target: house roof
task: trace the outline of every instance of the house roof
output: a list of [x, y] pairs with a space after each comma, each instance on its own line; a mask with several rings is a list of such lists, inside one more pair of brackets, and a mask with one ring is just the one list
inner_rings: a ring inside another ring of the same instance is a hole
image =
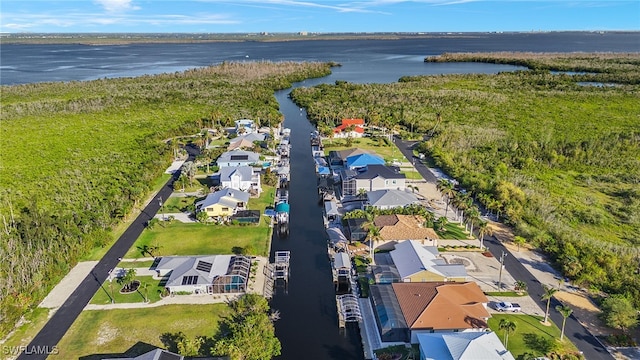
[[380, 237], [384, 240], [411, 240], [434, 239], [438, 239], [439, 238], [434, 229], [422, 227], [422, 223], [416, 215], [403, 215], [394, 214], [390, 215], [381, 215], [374, 218], [374, 225], [380, 229]]
[[252, 143], [255, 141], [260, 141], [260, 142], [264, 141], [267, 135], [263, 133], [251, 133], [247, 134], [244, 134], [236, 137], [230, 140], [230, 144], [244, 140], [248, 141]]
[[[337, 156], [344, 161], [345, 160], [350, 156], [361, 154], [376, 154], [373, 152], [365, 149], [355, 148], [351, 148], [342, 150], [336, 152]], [[330, 155], [331, 157], [331, 153], [330, 151]]]
[[462, 360], [473, 360], [477, 359], [490, 360], [514, 360], [513, 356], [504, 346], [498, 337], [494, 332], [460, 332], [456, 333], [420, 333], [416, 335], [422, 352], [427, 360], [443, 359]]
[[[351, 125], [347, 125], [343, 124], [334, 128], [333, 131], [335, 133], [340, 133], [347, 130], [345, 129]], [[355, 126], [353, 130], [355, 132], [362, 134], [364, 133], [364, 128], [363, 128], [359, 126]]]
[[226, 206], [236, 208], [239, 202], [248, 203], [250, 196], [248, 193], [230, 188], [226, 188], [215, 192], [208, 194], [205, 199], [196, 203], [196, 209], [205, 208], [212, 205], [216, 204], [220, 204]]
[[170, 352], [166, 350], [157, 348], [146, 353], [139, 355], [135, 357], [130, 357], [122, 358], [122, 357], [111, 359], [103, 359], [106, 360], [183, 360], [184, 358], [183, 356]]
[[351, 269], [351, 263], [349, 255], [345, 252], [339, 252], [334, 255], [334, 263], [333, 265], [334, 269], [338, 269], [343, 268]]
[[237, 167], [226, 167], [220, 168], [220, 181], [231, 181], [231, 176], [239, 176], [241, 181], [251, 181], [253, 174], [253, 168], [250, 166], [241, 166]]
[[372, 191], [367, 192], [368, 201], [371, 206], [378, 207], [403, 207], [408, 205], [413, 204], [418, 202], [418, 198], [412, 193], [405, 191], [393, 189], [385, 189]]
[[387, 166], [382, 164], [368, 164], [366, 170], [366, 171], [355, 174], [355, 179], [373, 179], [377, 177], [381, 177], [385, 179], [404, 179], [406, 178], [405, 174], [400, 173], [398, 169], [394, 167]]
[[438, 256], [438, 251], [436, 247], [430, 246], [423, 246], [417, 241], [404, 241], [395, 245], [395, 249], [389, 253], [401, 277], [405, 278], [423, 271], [426, 271], [437, 274], [446, 278], [462, 277], [466, 277], [467, 273], [463, 264], [445, 264]]
[[334, 244], [343, 243], [347, 243], [347, 239], [341, 229], [336, 227], [328, 227], [326, 230], [330, 243], [336, 245]]
[[379, 156], [370, 154], [360, 154], [356, 155], [353, 155], [346, 158], [346, 166], [349, 168], [357, 168], [375, 164], [384, 165], [385, 163], [384, 159]]
[[346, 125], [348, 126], [353, 125], [357, 125], [364, 126], [365, 122], [364, 119], [356, 118], [346, 118], [341, 120], [342, 125]]
[[413, 329], [428, 329], [441, 330], [487, 328], [486, 321], [490, 316], [484, 305], [489, 301], [482, 291], [475, 282], [458, 283], [450, 282], [424, 282], [420, 283], [391, 283], [408, 326]]
[[232, 150], [244, 148], [253, 148], [254, 146], [253, 142], [247, 139], [242, 138], [238, 140], [233, 142], [232, 142], [228, 145], [227, 150]]
[[259, 161], [260, 155], [253, 152], [236, 149], [234, 150], [228, 151], [220, 155], [217, 161], [218, 164], [225, 162], [234, 161], [238, 161], [250, 163], [254, 163]]
[[172, 270], [166, 283], [166, 287], [188, 285], [202, 285], [211, 284], [214, 278], [217, 276], [226, 274], [233, 256], [231, 255], [211, 255], [207, 256], [180, 256], [162, 257], [155, 270]]
[[253, 126], [254, 122], [253, 120], [249, 119], [238, 119], [240, 120], [236, 120], [235, 123], [237, 126], [240, 125], [245, 126], [250, 125], [248, 126]]

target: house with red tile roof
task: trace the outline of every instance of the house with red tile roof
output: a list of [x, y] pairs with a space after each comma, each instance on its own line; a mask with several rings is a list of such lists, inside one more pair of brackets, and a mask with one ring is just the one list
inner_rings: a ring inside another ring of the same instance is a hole
[[399, 341], [417, 343], [417, 333], [486, 331], [488, 327], [487, 321], [490, 315], [487, 309], [488, 300], [478, 285], [474, 282], [457, 283], [453, 282], [425, 282], [421, 283], [399, 283], [374, 285], [370, 286], [370, 296], [382, 342], [395, 342]]
[[[363, 119], [356, 119], [353, 118], [349, 119], [342, 119], [342, 123], [338, 126], [333, 129], [333, 138], [345, 138], [349, 137], [354, 138], [362, 137], [364, 134], [364, 126], [365, 124]], [[352, 128], [354, 130], [349, 130]]]

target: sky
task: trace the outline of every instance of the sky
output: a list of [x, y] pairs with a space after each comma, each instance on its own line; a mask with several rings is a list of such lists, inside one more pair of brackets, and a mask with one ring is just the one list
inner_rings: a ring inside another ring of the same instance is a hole
[[35, 0], [1, 0], [0, 5], [0, 32], [89, 33], [254, 33], [262, 32], [275, 33], [307, 32], [312, 33], [357, 32], [451, 32], [532, 31], [591, 31], [640, 30], [640, 0], [540, 0], [536, 1], [518, 0], [487, 1], [483, 0], [229, 0], [62, 0], [55, 1]]

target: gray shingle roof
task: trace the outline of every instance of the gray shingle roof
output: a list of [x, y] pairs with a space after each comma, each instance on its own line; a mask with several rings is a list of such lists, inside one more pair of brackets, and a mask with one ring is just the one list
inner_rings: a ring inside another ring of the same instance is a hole
[[[215, 276], [226, 274], [233, 255], [210, 255], [208, 256], [178, 256], [162, 257], [155, 270], [172, 270], [166, 285], [168, 287], [186, 285], [202, 285], [211, 284]], [[190, 277], [195, 281], [188, 284], [183, 283], [186, 277]]]
[[383, 190], [379, 190], [371, 191], [367, 192], [368, 201], [371, 206], [378, 207], [403, 207], [408, 205], [413, 204], [418, 202], [418, 198], [412, 193], [404, 191], [392, 189], [385, 189]]
[[241, 181], [251, 181], [253, 173], [253, 168], [250, 166], [240, 166], [238, 167], [226, 167], [220, 168], [220, 181], [231, 181], [231, 175], [236, 174], [240, 176]]
[[220, 155], [217, 161], [218, 164], [231, 161], [237, 161], [232, 159], [232, 157], [237, 158], [246, 156], [246, 162], [250, 163], [259, 162], [260, 155], [256, 153], [248, 151], [240, 150], [231, 150], [233, 151], [228, 151]]
[[372, 179], [376, 177], [381, 177], [387, 179], [403, 179], [407, 177], [403, 174], [401, 174], [397, 168], [384, 165], [373, 164], [366, 167], [366, 171], [358, 173], [354, 178], [361, 179]]

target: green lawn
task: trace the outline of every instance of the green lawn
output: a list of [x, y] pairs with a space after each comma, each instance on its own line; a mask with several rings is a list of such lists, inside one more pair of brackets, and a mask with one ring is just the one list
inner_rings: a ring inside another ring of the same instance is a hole
[[327, 155], [331, 151], [337, 151], [352, 148], [358, 148], [372, 151], [384, 158], [385, 161], [390, 162], [396, 159], [399, 161], [405, 160], [403, 155], [393, 143], [387, 144], [380, 138], [373, 138], [366, 137], [358, 139], [353, 139], [351, 146], [347, 146], [345, 139], [332, 139], [323, 141], [324, 150]]
[[164, 226], [157, 226], [150, 230], [146, 228], [126, 255], [125, 258], [138, 258], [150, 256], [147, 253], [143, 254], [141, 250], [145, 245], [149, 247], [160, 246], [158, 255], [189, 255], [212, 254], [230, 254], [237, 253], [239, 249], [250, 247], [250, 254], [267, 256], [270, 229], [264, 220], [258, 226], [224, 225], [206, 225], [198, 223], [191, 223], [187, 224], [174, 221]]
[[171, 349], [174, 345], [171, 339], [172, 335], [182, 331], [190, 340], [197, 336], [205, 336], [209, 337], [216, 333], [220, 319], [228, 313], [228, 306], [223, 303], [202, 305], [169, 305], [152, 308], [130, 309], [117, 309], [105, 311], [83, 311], [58, 345], [59, 354], [50, 356], [49, 359], [76, 359], [81, 358], [85, 360], [104, 358], [97, 354], [119, 355], [133, 347], [128, 356], [134, 356], [152, 350], [148, 345]]
[[[145, 246], [151, 247], [160, 246], [159, 252], [155, 255], [188, 255], [211, 254], [233, 254], [245, 249], [251, 255], [268, 256], [271, 231], [268, 217], [261, 216], [260, 225], [219, 225], [195, 223], [186, 224], [175, 221], [156, 226], [152, 229], [145, 229], [128, 252], [125, 257], [135, 259], [150, 256], [142, 251]], [[267, 206], [273, 206], [275, 188], [271, 186], [263, 186], [263, 192], [259, 198], [250, 198], [248, 208], [254, 210], [259, 210], [262, 214]]]
[[[105, 281], [100, 289], [95, 294], [90, 303], [99, 305], [111, 303], [111, 294], [112, 290], [115, 303], [140, 303], [144, 302], [144, 291], [141, 289], [135, 292], [127, 294], [122, 294], [118, 291], [123, 287], [114, 280], [112, 285], [109, 281]], [[160, 280], [153, 279], [151, 276], [139, 276], [134, 278], [142, 283], [140, 284], [146, 283], [150, 284], [147, 295], [151, 303], [161, 300], [159, 290], [161, 291], [165, 288], [160, 285]]]
[[437, 234], [443, 239], [447, 239], [468, 240], [469, 236], [459, 224], [450, 222], [445, 225], [445, 231], [436, 230]]
[[420, 173], [415, 170], [403, 170], [399, 172], [405, 175], [406, 179], [415, 180], [424, 180], [424, 179]]
[[555, 325], [546, 326], [541, 323], [542, 317], [530, 315], [518, 314], [493, 314], [489, 321], [489, 326], [504, 343], [504, 331], [499, 329], [499, 324], [501, 319], [507, 319], [516, 323], [516, 330], [512, 333], [509, 336], [507, 349], [512, 353], [515, 358], [525, 353], [532, 353], [537, 356], [542, 356], [553, 350], [563, 353], [566, 352], [573, 352], [577, 351], [574, 345], [565, 337], [564, 341], [560, 343], [560, 329]]
[[176, 213], [180, 212], [189, 211], [188, 207], [195, 204], [199, 200], [205, 198], [203, 197], [187, 196], [189, 197], [171, 197], [167, 199], [163, 206], [162, 212], [167, 213]]

